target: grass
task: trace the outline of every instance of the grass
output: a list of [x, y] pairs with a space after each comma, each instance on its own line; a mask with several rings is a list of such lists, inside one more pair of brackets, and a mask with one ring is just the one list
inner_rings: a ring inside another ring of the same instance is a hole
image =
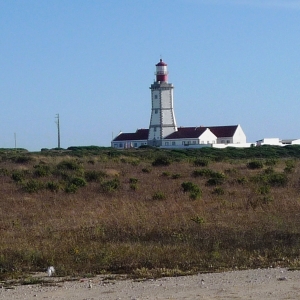
[[[255, 169], [248, 168], [249, 158], [209, 160], [209, 177], [200, 175], [199, 165], [194, 163], [200, 153], [170, 152], [170, 158], [164, 159], [168, 153], [146, 149], [119, 153], [112, 150], [104, 150], [98, 153], [56, 153], [52, 155], [43, 152], [23, 154], [21, 159], [5, 153], [0, 162], [0, 185], [1, 190], [0, 207], [0, 280], [13, 279], [37, 271], [43, 271], [50, 265], [54, 265], [58, 276], [107, 273], [130, 274], [135, 277], [153, 277], [188, 274], [197, 272], [277, 266], [284, 266], [295, 269], [300, 267], [299, 249], [300, 245], [300, 202], [299, 189], [300, 161], [296, 158], [277, 158], [270, 170], [271, 157], [265, 158], [262, 168]], [[212, 174], [222, 174], [222, 187], [206, 184]], [[191, 197], [190, 190], [184, 191], [182, 182], [201, 191], [201, 197]], [[173, 181], [172, 174], [180, 174]]]

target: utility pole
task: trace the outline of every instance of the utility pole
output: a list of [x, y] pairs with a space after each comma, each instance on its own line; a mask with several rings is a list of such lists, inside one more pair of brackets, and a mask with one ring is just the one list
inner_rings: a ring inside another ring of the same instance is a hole
[[57, 121], [56, 121], [58, 133], [58, 149], [60, 149], [60, 127], [59, 118], [59, 114], [56, 114], [56, 117]]
[[14, 137], [15, 147], [15, 152], [17, 147], [16, 133], [14, 133]]

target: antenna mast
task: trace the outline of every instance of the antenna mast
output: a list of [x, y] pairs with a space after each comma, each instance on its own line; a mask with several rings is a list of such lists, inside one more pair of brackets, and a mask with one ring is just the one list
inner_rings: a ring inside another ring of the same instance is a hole
[[58, 133], [58, 149], [60, 149], [60, 127], [59, 118], [59, 114], [56, 114], [56, 117], [57, 121], [56, 121]]

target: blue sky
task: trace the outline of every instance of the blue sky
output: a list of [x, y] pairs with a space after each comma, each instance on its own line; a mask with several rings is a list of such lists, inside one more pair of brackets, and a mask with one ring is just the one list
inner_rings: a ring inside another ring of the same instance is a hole
[[60, 115], [61, 147], [94, 145], [109, 146], [112, 138], [120, 131], [133, 132], [138, 128], [148, 128], [150, 119], [151, 107], [149, 88], [154, 79], [155, 65], [161, 57], [168, 64], [169, 80], [174, 86], [174, 107], [178, 126], [204, 126], [241, 124], [249, 143], [265, 137], [300, 138], [299, 114], [300, 108], [300, 1], [276, 0], [144, 0], [0, 0], [0, 98], [1, 104], [0, 117], [0, 148], [14, 147], [16, 134], [17, 146], [33, 151], [57, 146], [56, 113]]

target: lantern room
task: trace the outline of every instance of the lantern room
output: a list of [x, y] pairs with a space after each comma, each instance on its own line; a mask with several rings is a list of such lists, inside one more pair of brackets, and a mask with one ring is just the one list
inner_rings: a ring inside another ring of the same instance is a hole
[[155, 72], [156, 77], [156, 81], [159, 82], [166, 82], [168, 81], [168, 77], [167, 64], [162, 61], [162, 59], [159, 60], [161, 61], [157, 64], [156, 65], [156, 74]]

